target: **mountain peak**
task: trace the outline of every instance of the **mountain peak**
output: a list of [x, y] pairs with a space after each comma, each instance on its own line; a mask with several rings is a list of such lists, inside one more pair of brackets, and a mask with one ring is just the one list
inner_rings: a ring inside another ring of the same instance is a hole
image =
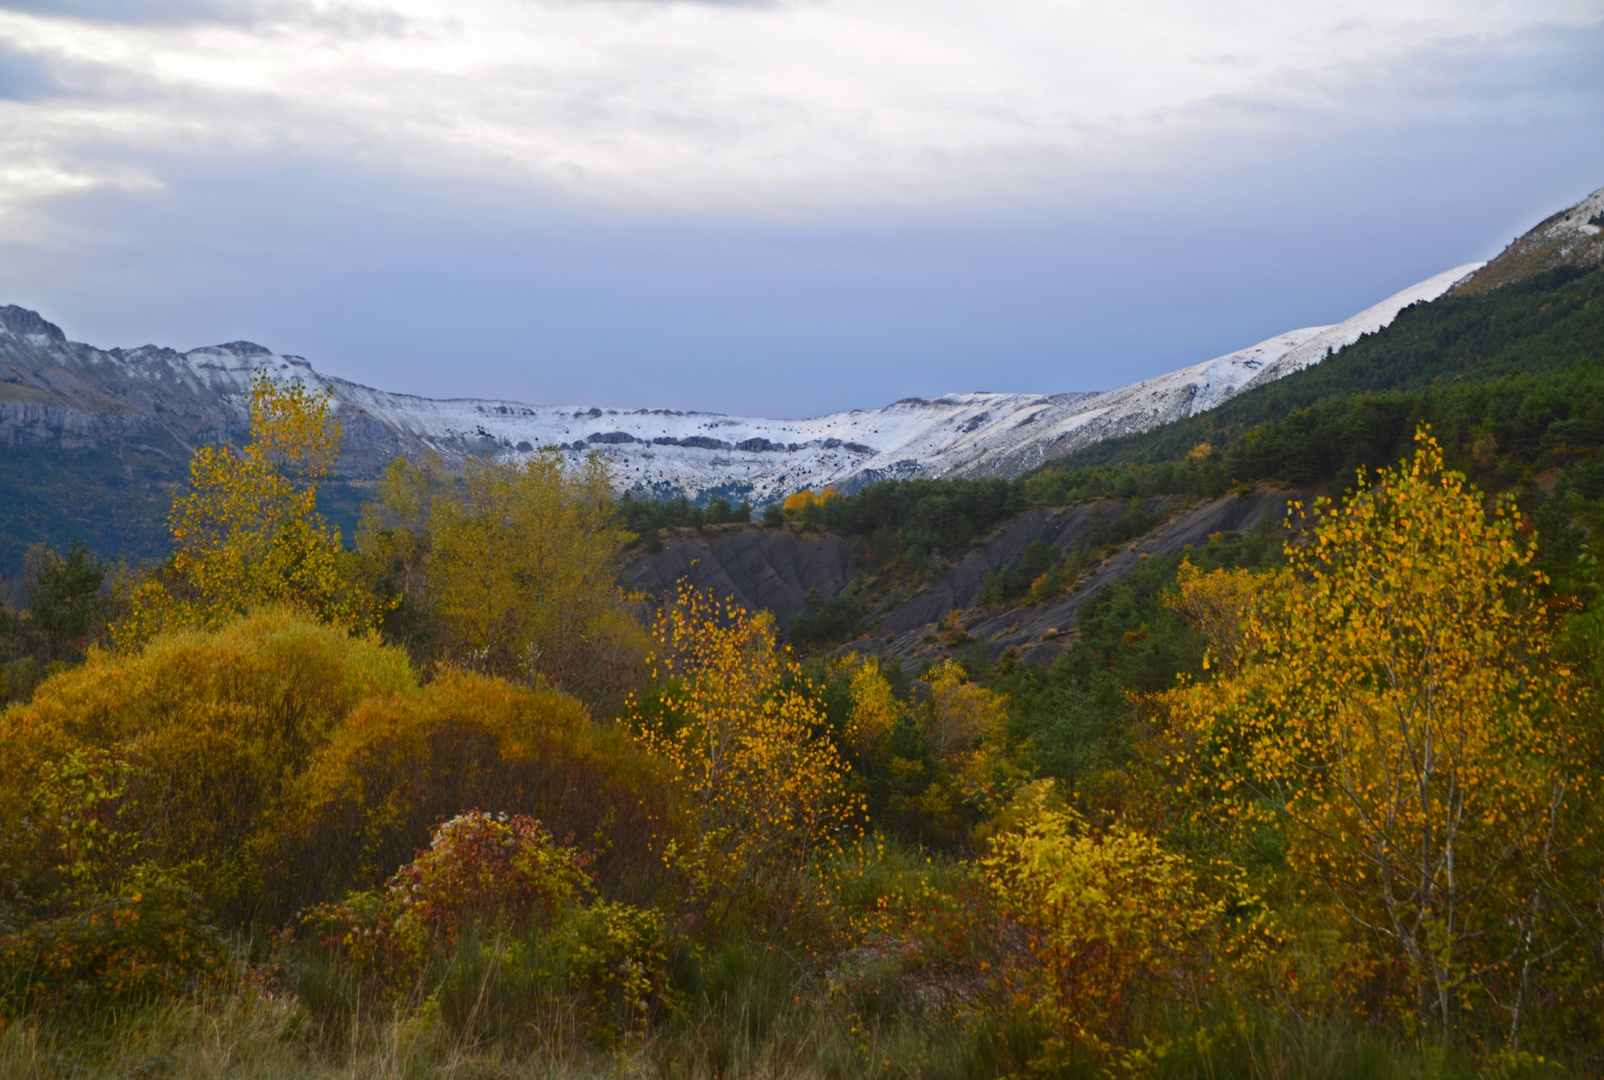
[[1481, 293], [1542, 272], [1565, 266], [1590, 267], [1604, 264], [1604, 188], [1600, 188], [1577, 203], [1551, 216], [1526, 233], [1512, 241], [1498, 256], [1453, 289], [1460, 294]]
[[66, 344], [65, 334], [58, 326], [46, 320], [38, 312], [15, 305], [0, 306], [0, 328], [18, 336], [43, 336], [61, 344]]

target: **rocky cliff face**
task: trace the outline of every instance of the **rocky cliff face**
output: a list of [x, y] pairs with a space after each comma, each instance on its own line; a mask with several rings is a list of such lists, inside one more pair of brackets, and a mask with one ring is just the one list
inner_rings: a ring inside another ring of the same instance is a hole
[[701, 536], [670, 539], [658, 553], [639, 553], [625, 568], [638, 586], [649, 595], [658, 598], [684, 580], [723, 599], [733, 599], [750, 610], [765, 609], [772, 611], [781, 630], [803, 608], [806, 595], [813, 590], [826, 600], [838, 596], [857, 575], [846, 544], [834, 536], [796, 533], [788, 529], [735, 528], [710, 531]]
[[333, 396], [346, 431], [341, 470], [356, 477], [371, 475], [397, 455], [426, 449], [354, 402], [366, 388], [320, 375], [304, 357], [280, 356], [251, 342], [236, 342], [183, 352], [157, 346], [104, 350], [68, 340], [60, 328], [25, 308], [0, 307], [0, 446], [155, 453], [181, 466], [196, 443], [244, 439], [248, 428], [247, 390], [258, 372], [277, 378], [304, 380]]

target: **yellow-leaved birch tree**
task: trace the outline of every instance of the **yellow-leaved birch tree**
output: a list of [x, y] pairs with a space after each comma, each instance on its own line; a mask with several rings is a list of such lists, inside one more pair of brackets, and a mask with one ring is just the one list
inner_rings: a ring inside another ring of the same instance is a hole
[[382, 606], [340, 573], [341, 546], [339, 533], [315, 509], [318, 487], [333, 471], [343, 434], [326, 395], [314, 394], [300, 381], [279, 381], [259, 373], [249, 391], [251, 441], [239, 449], [225, 443], [198, 447], [192, 454], [188, 490], [175, 497], [169, 520], [174, 552], [166, 564], [132, 594], [131, 613], [118, 636], [126, 644], [142, 642], [160, 630], [186, 626], [213, 626], [260, 606], [279, 606], [301, 611], [354, 633], [375, 627]]
[[716, 914], [726, 911], [746, 894], [781, 896], [780, 876], [798, 870], [811, 856], [859, 828], [865, 808], [845, 790], [847, 765], [828, 736], [824, 709], [786, 648], [777, 642], [771, 613], [754, 614], [683, 583], [660, 612], [653, 628], [654, 650], [651, 661], [656, 694], [649, 706], [638, 700], [633, 709], [637, 737], [652, 752], [666, 760], [696, 813], [693, 840], [670, 854], [696, 881], [701, 900]]
[[1590, 796], [1580, 683], [1554, 653], [1552, 625], [1537, 592], [1542, 582], [1512, 504], [1492, 506], [1462, 475], [1446, 469], [1437, 443], [1422, 429], [1413, 460], [1389, 470], [1316, 520], [1304, 541], [1288, 543], [1289, 569], [1260, 589], [1221, 577], [1213, 589], [1182, 579], [1204, 608], [1209, 595], [1239, 597], [1244, 607], [1214, 619], [1231, 660], [1219, 679], [1174, 690], [1162, 698], [1186, 768], [1211, 809], [1250, 831], [1280, 830], [1289, 867], [1376, 945], [1422, 1032], [1450, 1042], [1467, 1010], [1486, 1007], [1503, 1012], [1511, 1040], [1517, 1040], [1535, 980], [1566, 940], [1555, 901], [1563, 861], [1583, 840], [1574, 805]]

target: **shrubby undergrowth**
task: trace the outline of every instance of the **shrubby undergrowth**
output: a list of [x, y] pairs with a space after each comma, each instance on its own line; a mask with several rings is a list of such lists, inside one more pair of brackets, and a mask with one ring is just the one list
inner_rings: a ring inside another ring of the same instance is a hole
[[[212, 460], [174, 523], [222, 520], [201, 502], [263, 486], [283, 497], [192, 548], [136, 591], [129, 619], [0, 715], [0, 1072], [6, 1075], [513, 1076], [584, 1074], [1020, 1077], [1568, 1076], [1599, 1069], [1600, 897], [1598, 579], [1582, 514], [1561, 581], [1543, 571], [1544, 533], [1510, 501], [1488, 503], [1423, 431], [1409, 464], [1365, 478], [1345, 503], [1318, 506], [1293, 538], [1222, 536], [1174, 561], [1155, 559], [1087, 604], [1072, 649], [1049, 671], [964, 654], [915, 674], [857, 652], [799, 662], [771, 621], [688, 589], [662, 599], [646, 630], [623, 631], [641, 610], [606, 571], [623, 540], [596, 497], [598, 478], [481, 463], [464, 482], [398, 466], [355, 554], [329, 559], [299, 478], [244, 469], [238, 491]], [[793, 515], [865, 514], [862, 528], [902, 559], [911, 522], [941, 539], [1013, 510], [1015, 488], [887, 489], [878, 503], [810, 496]], [[1068, 562], [1037, 551], [1029, 568], [989, 583], [1005, 599], [1070, 581]], [[332, 423], [303, 399], [261, 392], [262, 432]], [[274, 540], [316, 557], [249, 561]]]

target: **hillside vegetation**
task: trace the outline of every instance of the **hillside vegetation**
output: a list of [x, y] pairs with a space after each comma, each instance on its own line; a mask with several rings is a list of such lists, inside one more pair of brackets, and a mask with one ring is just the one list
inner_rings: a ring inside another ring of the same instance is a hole
[[[1520, 375], [1535, 380], [1512, 387], [1515, 391], [1604, 363], [1604, 271], [1563, 268], [1477, 295], [1453, 295], [1405, 309], [1385, 330], [1367, 336], [1322, 363], [1242, 395], [1204, 414], [1142, 434], [1093, 445], [1049, 467], [1049, 471], [1069, 474], [1100, 465], [1153, 465], [1184, 459], [1202, 442], [1223, 453], [1256, 426], [1269, 425], [1261, 439], [1302, 441], [1284, 467], [1302, 470], [1296, 478], [1263, 471], [1267, 463], [1238, 479], [1331, 480], [1350, 473], [1356, 464], [1396, 459], [1409, 441], [1408, 409], [1429, 409], [1445, 393]], [[1473, 424], [1505, 417], [1474, 415], [1459, 406], [1442, 410], [1442, 416]], [[1537, 446], [1509, 445], [1502, 452], [1535, 452]], [[1318, 439], [1329, 447], [1323, 459], [1311, 449]], [[1505, 408], [1506, 417], [1519, 417], [1519, 408]], [[1454, 404], [1473, 399], [1449, 397]]]
[[[1093, 499], [1209, 498], [1264, 482], [1297, 490], [1350, 487], [1359, 469], [1399, 461], [1411, 452], [1414, 431], [1429, 423], [1450, 463], [1490, 491], [1518, 490], [1529, 512], [1543, 512], [1548, 533], [1556, 539], [1577, 527], [1570, 518], [1591, 513], [1583, 504], [1604, 496], [1604, 470], [1595, 451], [1604, 441], [1604, 271], [1562, 268], [1480, 295], [1454, 295], [1405, 309], [1391, 325], [1314, 366], [1239, 396], [1214, 410], [1134, 436], [1100, 442], [1014, 481], [896, 481], [804, 507], [787, 518], [852, 540], [855, 554], [876, 574], [929, 575], [933, 556], [951, 555], [1031, 505], [1069, 505]], [[1137, 516], [1111, 527], [1107, 543], [1129, 539], [1157, 522]]]
[[[684, 587], [652, 604], [617, 584], [627, 527], [694, 528], [688, 508], [616, 507], [602, 462], [576, 474], [551, 455], [449, 475], [428, 463], [392, 466], [347, 548], [317, 508], [341, 434], [323, 399], [257, 383], [250, 444], [199, 452], [170, 516], [172, 557], [142, 576], [107, 567], [84, 548], [34, 552], [19, 604], [0, 625], [10, 706], [0, 713], [0, 1072], [7, 1076], [796, 1075], [863, 1076], [1587, 1076], [1599, 1071], [1604, 892], [1603, 599], [1590, 278], [1555, 276], [1518, 295], [1466, 298], [1581, 349], [1577, 356], [1425, 382], [1262, 405], [1174, 453], [1059, 464], [1021, 482], [895, 483], [847, 497], [808, 492], [778, 510], [778, 525], [845, 535], [870, 572], [915, 584], [977, 537], [1041, 501], [1212, 493], [1297, 475], [1329, 482], [1310, 431], [1351, 431], [1366, 472], [1340, 502], [1309, 505], [1293, 529], [1219, 535], [1104, 586], [1082, 609], [1072, 645], [1052, 667], [1027, 667], [948, 626], [949, 653], [916, 672], [851, 646], [812, 609], [812, 654], [788, 648], [772, 619]], [[1027, 603], [1045, 587], [1068, 588], [1091, 553], [1027, 548], [1019, 565], [987, 581], [985, 603]], [[1451, 305], [1432, 350], [1466, 357], [1481, 318]], [[1138, 498], [1102, 521], [1096, 544], [1154, 524]]]

